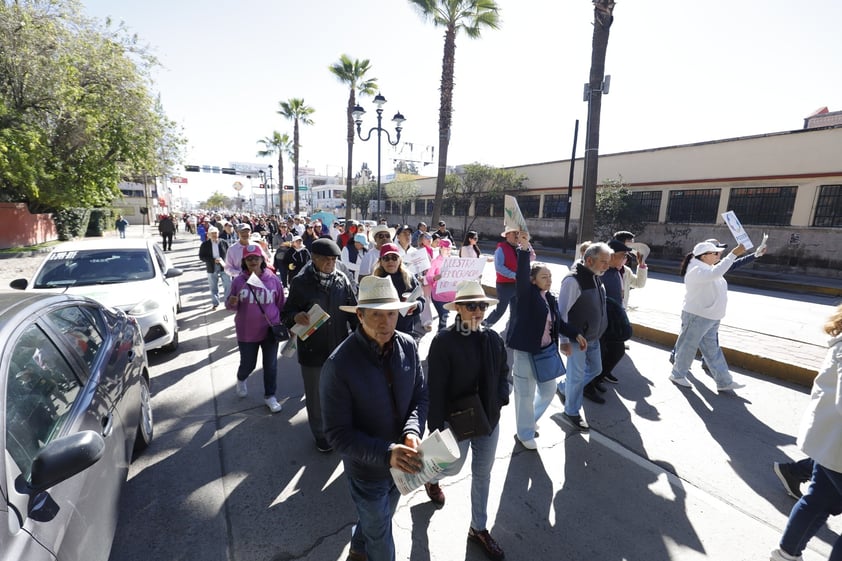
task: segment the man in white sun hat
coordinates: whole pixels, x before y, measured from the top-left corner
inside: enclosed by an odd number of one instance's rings
[[[494,262],[496,274],[496,287],[499,303],[485,321],[485,326],[492,327],[503,315],[506,311],[512,298],[516,295],[517,250],[519,246],[520,229],[507,225],[501,235],[505,240],[499,243],[494,255]],[[528,241],[523,249],[528,249],[530,253],[530,261],[535,261],[535,253]]]
[[[395,330],[399,312],[415,304],[401,301],[391,279],[368,276],[360,281],[357,306],[339,306],[342,311],[356,313],[360,325],[330,356],[322,368],[320,390],[324,431],[329,443],[342,457],[351,496],[359,517],[351,540],[349,560],[389,561],[395,558],[392,519],[400,494],[389,471],[391,467],[410,473],[419,472],[421,465],[418,449],[426,420],[428,407],[428,393],[415,341],[408,335]]]
[[[379,250],[384,244],[392,241],[395,235],[395,230],[385,225],[377,225],[371,229],[369,233],[370,239],[374,246],[369,248],[377,251],[368,251],[363,258],[358,271],[358,278],[361,279],[365,276],[372,274],[380,257]]]

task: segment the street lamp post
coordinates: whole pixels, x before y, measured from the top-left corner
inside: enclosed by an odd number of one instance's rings
[[[377,132],[377,195],[378,199],[377,208],[378,220],[380,220],[382,195],[381,190],[381,139],[383,132],[387,137],[387,141],[391,146],[395,146],[399,143],[402,129],[402,123],[406,120],[402,114],[398,111],[394,116],[392,120],[395,124],[396,137],[393,143],[389,131],[382,129],[382,120],[383,106],[386,102],[386,98],[379,93],[374,98],[373,102],[377,107],[376,111],[377,117],[377,126],[371,128],[364,139],[361,134],[362,117],[366,111],[361,106],[357,105],[353,108],[352,115],[356,124],[357,134],[361,141],[365,142],[371,139],[371,133],[376,130]]]
[[[264,170],[259,170],[258,173],[259,176],[261,181],[261,185],[264,189],[264,200],[265,208],[268,208],[268,202],[266,186],[265,182],[266,176]]]
[[[269,171],[269,191],[271,206],[272,209],[274,209],[273,183],[273,165],[269,163],[268,167]]]

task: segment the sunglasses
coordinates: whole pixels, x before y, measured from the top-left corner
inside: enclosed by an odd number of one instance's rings
[[[381,261],[397,261],[399,260],[399,256],[395,254],[388,254],[381,257]]]
[[[461,302],[457,304],[463,306],[469,311],[472,312],[479,310],[484,311],[488,308],[489,304],[486,302],[481,302],[461,303]]]
[[[376,240],[377,239],[390,239],[390,235],[387,233],[379,233],[375,235]]]

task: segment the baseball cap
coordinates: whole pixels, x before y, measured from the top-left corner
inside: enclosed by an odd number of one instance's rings
[[[255,255],[263,258],[263,254],[260,247],[254,244],[250,244],[244,247],[243,252],[242,258],[244,259],[250,256],[254,256]]]
[[[397,245],[392,243],[387,243],[380,247],[380,257],[384,256],[391,253],[399,255],[401,254]]]

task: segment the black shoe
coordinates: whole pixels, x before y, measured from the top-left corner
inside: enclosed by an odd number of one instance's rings
[[[598,381],[595,381],[590,384],[595,388],[595,389],[602,393],[606,393],[607,389],[605,385]]]
[[[790,464],[784,463],[779,463],[775,462],[773,465],[773,470],[781,482],[787,494],[796,499],[800,499],[802,495],[800,487],[801,482],[797,477],[793,475]]]
[[[469,528],[468,539],[476,543],[481,546],[487,558],[493,561],[502,561],[505,557],[504,552],[497,542],[492,538],[487,530],[478,531],[473,528]]]
[[[316,438],[316,444],[318,451],[324,453],[328,453],[332,451],[332,447],[329,444],[326,439],[322,438]]]
[[[607,373],[604,377],[604,381],[614,384],[616,384],[620,381],[611,373]]]
[[[604,404],[605,400],[592,386],[588,385],[584,389],[583,393],[584,397],[596,403],[600,404]]]
[[[562,413],[563,418],[567,420],[577,430],[583,432],[589,431],[589,425],[584,421],[580,415],[569,415],[565,412]]]
[[[432,503],[439,507],[444,506],[445,502],[445,496],[438,483],[425,483],[424,486],[426,492]]]

